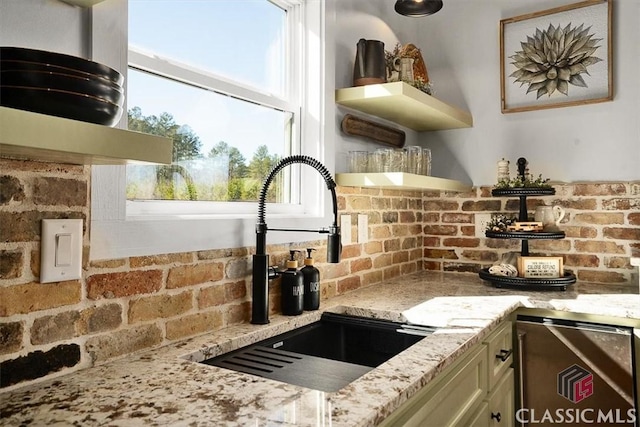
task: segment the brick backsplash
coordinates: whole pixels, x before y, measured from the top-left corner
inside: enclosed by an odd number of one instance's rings
[[[0,159],[0,387],[9,387],[92,366],[114,358],[249,320],[252,248],[236,248],[91,261],[87,257],[90,242],[87,224],[90,217],[90,167]],[[487,239],[477,234],[474,216],[479,213],[517,212],[518,200],[493,198],[489,187],[474,188],[470,193],[424,192],[338,187],[339,214],[352,214],[352,236],[357,236],[357,214],[367,215],[369,224],[369,242],[345,244],[341,264],[327,264],[325,241],[318,240],[292,245],[269,245],[268,250],[273,264],[283,265],[290,249],[317,248],[316,263],[321,272],[321,295],[324,300],[360,287],[424,269],[476,274],[479,269],[499,260],[503,253],[520,249],[519,241]],[[568,237],[560,241],[530,242],[531,252],[563,255],[566,267],[575,270],[578,280],[608,283],[631,282],[633,273],[628,258],[640,255],[640,183],[586,183],[558,185],[555,197],[530,199],[530,209],[541,203],[562,205],[568,213],[562,225]],[[38,283],[40,222],[44,218],[82,218],[85,222],[83,273],[81,280],[44,284]],[[276,279],[270,286],[270,309],[274,313],[279,311],[279,284]]]
[[[579,281],[607,283],[630,283],[634,271],[630,265],[630,257],[640,256],[640,182],[625,183],[586,183],[553,185],[557,193],[553,196],[539,196],[527,198],[527,211],[532,218],[536,207],[543,204],[561,206],[567,211],[560,228],[566,233],[566,238],[561,240],[529,240],[529,250],[531,255],[563,256],[565,267],[575,272]],[[519,198],[496,198],[491,196],[491,187],[479,187],[468,193],[424,193],[425,210],[436,211],[424,225],[424,269],[463,272],[476,272],[480,269],[500,260],[505,253],[520,251],[522,243],[518,240],[487,239],[475,230],[475,215],[503,213],[514,217],[518,216]]]

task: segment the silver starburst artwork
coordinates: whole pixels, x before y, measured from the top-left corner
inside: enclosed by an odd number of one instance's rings
[[[603,60],[593,55],[600,46],[598,44],[602,39],[593,38],[595,34],[589,34],[591,27],[584,28],[584,23],[574,28],[570,23],[563,28],[559,25],[555,28],[551,23],[545,31],[537,28],[534,35],[527,36],[527,40],[519,42],[522,49],[509,57],[516,70],[509,76],[522,86],[528,85],[527,94],[535,91],[537,99],[544,95],[550,96],[557,91],[567,96],[569,92],[569,84],[586,88],[587,84],[582,74],[589,75],[588,67]]]

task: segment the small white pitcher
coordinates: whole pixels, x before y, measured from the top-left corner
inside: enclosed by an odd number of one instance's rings
[[[565,215],[565,210],[560,206],[548,206],[543,205],[536,207],[534,219],[537,222],[542,222],[543,228],[544,231],[555,232],[560,231],[558,226]]]

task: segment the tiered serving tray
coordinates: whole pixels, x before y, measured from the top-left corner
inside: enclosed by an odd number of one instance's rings
[[[531,278],[500,276],[489,274],[488,267],[479,271],[479,277],[484,280],[488,281],[498,288],[506,287],[531,290],[566,290],[566,287],[576,282],[576,276],[570,271],[565,270],[563,277],[555,278]],[[526,200],[528,196],[547,196],[555,194],[555,188],[525,187],[520,188],[492,189],[492,196],[497,197],[519,197],[519,221],[527,221],[527,204]],[[545,239],[561,239],[565,238],[565,233],[561,231],[553,232],[497,231],[499,232],[489,231],[485,232],[487,238],[506,239],[520,239],[522,242],[521,256],[529,256],[528,244],[528,240]]]

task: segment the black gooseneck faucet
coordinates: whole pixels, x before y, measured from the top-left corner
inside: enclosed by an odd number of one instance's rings
[[[328,234],[327,249],[327,263],[339,263],[341,251],[340,229],[338,225],[338,218],[337,199],[335,190],[336,184],[325,166],[317,160],[305,155],[294,155],[283,158],[271,171],[265,180],[259,195],[258,216],[256,227],[256,252],[253,256],[252,297],[252,311],[251,324],[269,324],[269,300],[268,283],[269,279],[275,277],[270,275],[269,256],[266,252],[266,234],[268,229],[265,219],[265,200],[269,186],[274,178],[283,168],[296,163],[306,164],[317,170],[321,174],[332,197],[334,220],[332,226],[318,230],[296,229],[282,229],[272,228],[273,231],[304,231]]]

